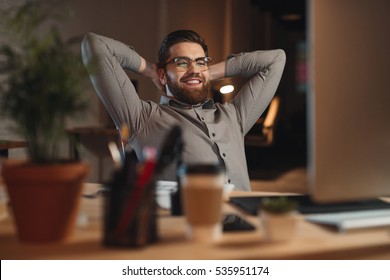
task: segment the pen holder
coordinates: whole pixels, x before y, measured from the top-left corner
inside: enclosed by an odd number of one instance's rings
[[[128,172],[121,170],[115,173],[107,194],[104,205],[104,238],[103,243],[107,246],[130,247],[140,247],[148,244],[153,243],[157,240],[156,211],[155,192],[155,181],[151,180],[140,190],[133,180],[128,181]]]

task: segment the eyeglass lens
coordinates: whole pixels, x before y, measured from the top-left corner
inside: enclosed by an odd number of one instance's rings
[[[178,70],[182,70],[184,71],[190,68],[192,62],[195,62],[195,67],[200,69],[201,70],[207,70],[208,68],[208,63],[211,59],[208,57],[203,57],[193,60],[187,57],[180,57],[173,59],[173,60]]]

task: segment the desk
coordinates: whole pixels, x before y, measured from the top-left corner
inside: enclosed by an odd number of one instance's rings
[[[390,259],[390,237],[389,230],[384,228],[378,229],[361,230],[342,234],[330,231],[320,226],[306,222],[300,217],[296,234],[292,240],[284,243],[268,243],[264,241],[261,227],[256,217],[245,217],[257,226],[257,231],[236,233],[225,233],[220,242],[213,244],[195,244],[185,240],[184,229],[184,217],[171,217],[163,211],[161,212],[158,221],[159,242],[139,249],[103,247],[101,242],[102,238],[102,199],[87,199],[83,198],[80,213],[88,214],[89,220],[88,225],[78,226],[74,235],[66,242],[62,244],[42,245],[22,244],[17,241],[13,224],[10,218],[3,218],[0,222],[0,259],[115,259],[152,259],[156,260],[163,259],[301,259]],[[229,205],[225,205],[224,212],[235,212],[236,210]],[[234,196],[242,193],[233,193]]]
[[[0,140],[0,157],[3,157],[8,158],[9,153],[9,149],[18,148],[23,148],[27,147],[27,142],[25,141],[4,140]]]

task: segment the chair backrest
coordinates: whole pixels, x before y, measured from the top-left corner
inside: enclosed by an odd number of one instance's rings
[[[269,106],[268,111],[263,124],[264,128],[270,128],[274,126],[277,118],[280,106],[280,98],[277,96],[275,96],[271,101]]]
[[[247,134],[245,138],[245,144],[249,146],[271,146],[274,142],[274,137],[276,124],[279,112],[280,106],[280,99],[278,96],[274,96],[269,105],[264,121],[259,121],[259,123],[262,123],[261,130],[254,134]]]

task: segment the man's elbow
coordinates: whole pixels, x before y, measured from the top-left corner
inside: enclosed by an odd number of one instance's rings
[[[283,70],[286,62],[286,54],[284,50],[282,49],[276,49],[275,52],[276,52],[275,57],[272,64],[274,64],[274,65],[282,70]]]
[[[286,61],[286,54],[284,50],[282,49],[278,49],[276,50],[277,54],[276,56],[277,60],[284,62]]]
[[[81,43],[81,53],[84,65],[85,64],[86,65],[90,64],[93,59],[94,54],[93,49],[93,45],[96,40],[97,35],[91,32],[88,32],[84,37]]]

